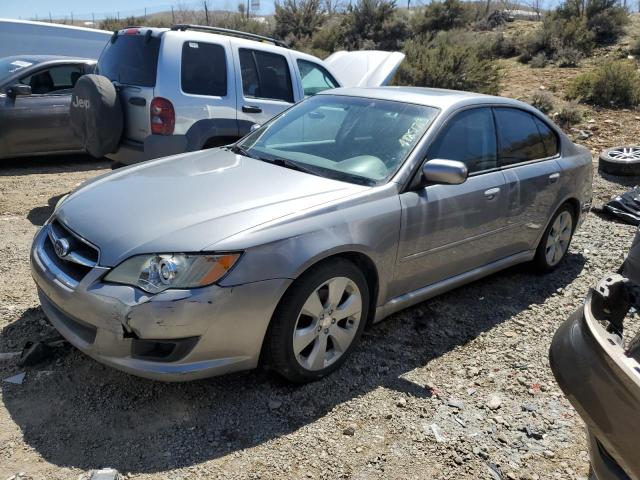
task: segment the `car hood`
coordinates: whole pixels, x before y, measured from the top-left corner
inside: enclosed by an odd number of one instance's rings
[[[277,219],[366,190],[368,187],[332,180],[270,164],[236,154],[224,149],[217,149],[181,155],[148,162],[105,175],[87,183],[67,198],[55,212],[55,217],[73,231],[100,249],[100,266],[114,266],[130,256],[143,253],[194,252],[210,248],[227,237]]]

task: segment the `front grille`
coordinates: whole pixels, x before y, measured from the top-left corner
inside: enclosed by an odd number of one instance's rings
[[[98,264],[99,256],[98,250],[94,247],[67,228],[57,220],[53,220],[47,227],[47,237],[44,241],[43,247],[44,253],[48,258],[58,269],[76,282],[80,282],[91,269]]]

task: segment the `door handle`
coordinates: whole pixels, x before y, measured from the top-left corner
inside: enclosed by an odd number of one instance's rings
[[[549,174],[548,180],[550,184],[557,182],[560,177],[560,173],[557,172],[550,175]]]
[[[248,105],[243,105],[242,107],[242,111],[246,113],[262,113],[262,109],[258,106]]]
[[[486,190],[484,193],[485,198],[488,200],[493,200],[500,192],[500,188],[497,187]]]

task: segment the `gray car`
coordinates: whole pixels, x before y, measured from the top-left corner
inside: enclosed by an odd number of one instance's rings
[[[4,158],[55,153],[76,153],[84,151],[82,144],[77,140],[71,129],[69,112],[71,101],[71,92],[78,79],[84,74],[92,72],[95,66],[95,60],[45,55],[23,55],[1,58],[0,63],[0,159]]]
[[[560,265],[573,234],[591,203],[592,174],[590,151],[574,144],[538,110],[515,100],[447,90],[383,87],[366,89],[340,89],[324,92],[297,104],[230,147],[178,155],[143,163],[94,179],[63,199],[34,240],[30,261],[44,312],[69,342],[101,362],[137,375],[164,380],[188,380],[253,368],[262,362],[293,382],[319,379],[345,362],[366,326],[440,293],[518,263],[530,261],[543,272]]]

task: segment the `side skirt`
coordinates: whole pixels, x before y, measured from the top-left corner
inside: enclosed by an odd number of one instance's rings
[[[526,262],[532,260],[535,255],[535,250],[530,250],[516,254],[466,272],[393,298],[384,305],[377,307],[374,319],[374,324],[399,311],[427,300],[448,291],[517,264]]]

